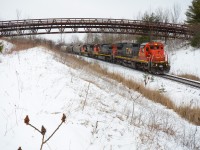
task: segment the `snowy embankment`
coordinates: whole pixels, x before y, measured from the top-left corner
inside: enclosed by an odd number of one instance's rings
[[[0,98],[1,105],[0,108],[0,147],[5,150],[16,149],[21,146],[23,150],[35,150],[40,148],[42,137],[35,130],[24,124],[25,115],[29,115],[31,123],[40,129],[43,124],[47,130],[46,138],[50,135],[60,122],[61,117],[64,112],[67,116],[67,120],[44,147],[44,149],[69,149],[74,150],[85,149],[89,150],[114,149],[132,149],[175,149],[179,150],[186,149],[193,149],[200,145],[200,128],[191,124],[179,117],[176,113],[146,99],[138,93],[128,89],[119,83],[109,79],[90,72],[84,66],[81,68],[72,68],[56,61],[52,53],[43,48],[37,47],[25,51],[15,52],[9,55],[1,55],[0,72]],[[117,70],[123,74],[142,82],[141,74],[136,71],[132,71],[126,68],[115,65],[105,64],[109,70]],[[162,81],[168,94],[177,92],[172,87],[168,90],[168,81]],[[159,83],[160,78],[156,78],[154,82],[147,85],[155,88],[161,86]],[[176,85],[182,95],[182,89],[179,89],[184,85]],[[175,86],[175,83],[170,82],[171,86]]]
[[[191,47],[189,47],[186,49],[183,48],[176,51],[171,52],[169,56],[171,65],[171,68],[170,73],[177,74],[175,75],[186,74],[191,74],[196,76],[200,78],[200,49],[195,49]]]
[[[200,106],[200,93],[199,89],[193,88],[194,87],[189,87],[186,85],[178,83],[168,80],[162,78],[157,76],[151,75],[150,74],[148,75],[150,79],[147,84],[147,87],[158,91],[169,97],[177,106],[189,105],[193,107],[194,106],[195,107]],[[83,58],[83,59],[89,62],[93,63],[97,63],[101,65],[101,67],[102,67],[106,69],[110,72],[114,72],[122,75],[123,77],[131,79],[139,83],[145,84],[144,83],[144,77],[145,73],[140,71],[134,70],[129,68],[114,64],[101,61],[84,57]],[[192,59],[191,56],[190,59]],[[181,65],[176,65],[179,66]]]

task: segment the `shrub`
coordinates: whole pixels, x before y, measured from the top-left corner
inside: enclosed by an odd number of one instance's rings
[[[3,43],[1,41],[0,43],[0,53],[2,53],[3,47]]]

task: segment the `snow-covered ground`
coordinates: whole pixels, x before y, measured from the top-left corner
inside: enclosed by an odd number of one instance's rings
[[[147,87],[162,92],[163,94],[168,96],[177,106],[181,105],[199,106],[200,106],[200,90],[195,88],[186,86],[186,85],[167,80],[156,76],[151,75],[147,75],[153,80],[148,81]],[[99,63],[101,66],[102,67],[106,69],[110,72],[114,72],[120,74],[126,78],[128,78],[140,83],[144,84],[144,77],[145,73],[143,72],[138,71],[125,67],[118,65],[105,62],[101,61],[100,64],[98,60],[97,60],[84,57],[81,57],[85,60],[89,62],[95,63]],[[180,66],[181,65],[177,65],[179,69]]]
[[[189,48],[183,48],[179,49],[176,51],[171,52],[169,56],[171,65],[171,68],[170,73],[177,74],[177,75],[182,74],[192,74],[198,76],[200,79],[200,49],[195,49],[191,47],[187,47]]]
[[[45,150],[60,150],[64,149],[77,150],[86,150],[118,149],[123,150],[146,149],[176,149],[181,150],[200,148],[200,127],[195,126],[181,118],[174,112],[159,104],[153,102],[145,98],[138,93],[128,89],[121,84],[109,79],[90,72],[86,69],[82,68],[72,68],[61,63],[55,60],[53,54],[44,48],[36,47],[25,51],[17,52],[7,55],[0,55],[0,87],[0,145],[1,149],[6,150],[17,149],[20,145],[23,150],[35,150],[40,148],[42,137],[38,132],[24,123],[25,116],[29,115],[30,119],[30,123],[36,126],[40,129],[43,124],[47,131],[45,139],[51,134],[61,121],[62,114],[65,113],[67,117],[66,123],[59,128],[59,129],[44,147]],[[186,101],[186,104],[192,101],[186,99],[192,99],[199,104],[198,100],[200,96],[199,91],[195,89],[156,77],[154,77],[154,81],[146,85],[150,88],[158,89],[164,87],[165,91],[163,94],[170,96],[179,105]],[[113,64],[100,63],[110,71],[118,72],[123,75],[139,82],[143,82],[143,73]],[[95,60],[85,58],[91,62],[98,62]],[[13,47],[8,44],[8,48]]]

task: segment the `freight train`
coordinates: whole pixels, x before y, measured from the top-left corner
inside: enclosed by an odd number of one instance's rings
[[[140,70],[147,71],[154,74],[161,74],[168,73],[170,69],[170,65],[168,60],[168,56],[165,54],[164,45],[160,42],[150,42],[141,44],[133,43],[126,43],[104,44],[93,44],[95,45],[90,44],[71,46],[71,48],[68,48],[68,52],[90,57],[95,58],[102,59],[109,62],[116,63],[136,69]]]

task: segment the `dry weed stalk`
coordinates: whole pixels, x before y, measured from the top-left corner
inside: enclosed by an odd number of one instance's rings
[[[86,102],[89,90],[90,84],[90,83],[89,81],[88,87],[86,92],[86,96],[84,101],[82,111],[83,111],[86,104]]]
[[[133,121],[134,111],[134,103],[141,95],[140,94],[134,99],[131,94],[130,95],[133,102],[132,112],[131,119],[131,125]],[[130,91],[128,92],[130,93]]]
[[[44,144],[48,142],[46,141],[49,141],[56,132],[57,130],[58,132],[58,130],[62,124],[66,121],[66,116],[64,113],[61,119],[61,122],[51,135],[45,140],[44,137],[46,133],[46,129],[42,124],[41,130],[40,130],[34,126],[35,125],[30,124],[30,120],[28,115],[25,117],[24,122],[25,124],[30,126],[40,133],[42,136],[42,142],[40,148],[40,150],[42,150]],[[18,150],[22,150],[20,146],[18,149]]]
[[[178,75],[178,76],[189,79],[193,80],[200,81],[200,78],[197,76],[190,74],[180,74],[182,75]]]

